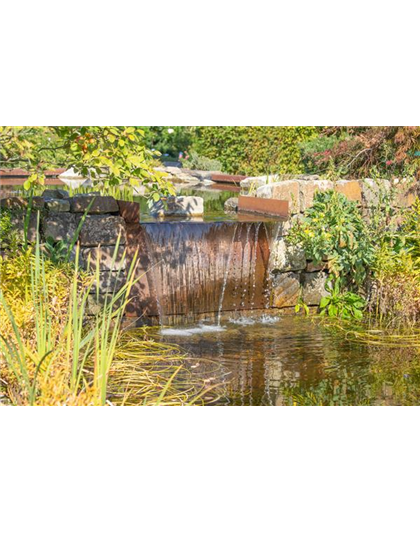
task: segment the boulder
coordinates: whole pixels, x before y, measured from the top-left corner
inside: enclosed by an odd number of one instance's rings
[[[256,196],[259,198],[265,198],[283,200],[289,202],[289,213],[292,214],[299,212],[300,208],[299,192],[300,188],[299,181],[295,180],[288,180],[264,185],[256,190]]]
[[[19,211],[23,211],[28,209],[30,204],[30,199],[27,197],[22,197],[15,196],[11,197],[3,198],[0,201],[0,209],[7,209]],[[35,196],[32,199],[31,208],[34,210],[39,210],[44,208],[44,198]]]
[[[202,216],[204,212],[204,202],[203,198],[194,196],[180,196],[176,197],[171,197],[164,201],[160,200],[153,205],[150,211],[153,216],[166,217],[189,217]]]
[[[316,272],[312,273],[303,273],[302,296],[303,300],[306,305],[319,305],[322,298],[323,297],[328,295],[325,285],[328,277],[327,273],[323,272]]]
[[[19,214],[11,213],[11,222],[13,230],[17,233],[18,236],[23,242],[25,233],[24,226],[25,228],[25,220],[26,216],[25,213]],[[37,213],[31,212],[29,216],[28,222],[27,233],[27,242],[35,243],[37,238],[38,217]]]
[[[297,273],[288,272],[290,273],[283,273],[275,276],[273,281],[272,290],[272,307],[279,308],[295,306],[298,303],[300,294],[300,275]]]
[[[307,181],[301,181],[299,185],[300,185],[300,211],[304,212],[307,209],[313,206],[314,197],[317,192],[323,192],[329,190],[333,188],[333,182],[326,180],[317,180],[315,181],[309,180]]]
[[[287,245],[284,239],[279,239],[273,243],[270,254],[269,265],[269,270],[272,272],[284,272],[304,270],[306,267],[306,260],[304,250],[298,246]]]
[[[335,184],[335,190],[340,193],[343,194],[350,200],[356,201],[360,203],[362,200],[362,191],[359,180],[338,180]]]
[[[93,183],[90,177],[90,171],[88,176],[83,176],[78,172],[71,168],[58,176],[59,179],[69,187],[75,189],[81,186],[89,186]]]
[[[117,245],[118,237],[120,234],[120,246],[126,243],[126,229],[124,220],[122,217],[109,215],[88,215],[82,227],[80,234],[80,241],[82,246],[94,247],[99,245],[108,246]]]
[[[76,232],[78,225],[78,223],[76,215],[69,213],[51,213],[43,218],[42,225],[43,234],[45,239],[51,238],[55,241],[66,241],[68,242],[72,240]]]
[[[233,197],[226,200],[226,202],[224,204],[224,210],[226,213],[237,212],[238,210],[238,199],[237,197]]]
[[[362,201],[364,206],[368,207],[375,206],[384,200],[382,199],[390,194],[391,185],[390,181],[384,179],[379,181],[371,179],[364,179],[359,182],[361,187],[362,193]]]
[[[253,191],[254,195],[258,188],[271,183],[278,179],[278,175],[268,175],[270,176],[250,177],[245,179],[240,182],[240,186],[243,194],[247,192]]]
[[[65,199],[69,198],[69,194],[68,191],[61,189],[47,189],[43,191],[42,196],[43,198],[48,199]]]
[[[65,199],[45,198],[45,206],[48,211],[53,212],[69,212],[70,210],[70,201]]]
[[[119,212],[118,202],[111,196],[92,196],[88,194],[81,195],[75,195],[70,201],[71,211],[77,213],[85,213],[93,199],[92,205],[89,210],[89,214],[98,214],[115,213]]]

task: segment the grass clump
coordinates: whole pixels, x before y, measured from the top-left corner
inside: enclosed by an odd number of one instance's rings
[[[136,258],[132,263],[122,287],[104,295],[99,295],[99,263],[89,272],[83,271],[79,264],[79,247],[76,248],[74,264],[52,261],[42,250],[39,242],[34,246],[0,259],[0,379],[1,395],[14,405],[57,405],[156,404],[180,405],[200,402],[205,394],[210,394],[206,385],[198,379],[186,387],[188,370],[185,358],[173,347],[160,344],[143,334],[126,332],[123,328],[123,320],[131,289],[135,282]],[[100,302],[101,311],[93,317],[90,312],[90,301]]]

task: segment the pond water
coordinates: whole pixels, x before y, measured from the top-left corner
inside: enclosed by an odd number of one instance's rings
[[[203,322],[187,327],[161,328],[161,340],[177,344],[194,359],[216,363],[218,369],[213,380],[220,388],[218,404],[224,405],[418,405],[420,401],[420,355],[414,350],[375,348],[348,342],[316,318],[305,317],[260,315],[236,319],[223,319],[219,325]],[[195,371],[199,373],[202,367],[198,365]]]

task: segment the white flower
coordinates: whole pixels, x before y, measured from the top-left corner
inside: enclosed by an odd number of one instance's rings
[[[169,134],[170,134],[174,133],[174,129],[170,128],[167,130]]]

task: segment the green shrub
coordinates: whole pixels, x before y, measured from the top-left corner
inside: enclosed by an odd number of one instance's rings
[[[180,152],[188,151],[192,143],[195,127],[181,126],[146,126],[141,128],[143,128],[145,132],[145,140],[147,146],[161,153],[163,158],[175,159],[178,160]]]
[[[296,221],[290,232],[289,239],[292,243],[302,245],[308,258],[319,264],[323,261],[328,261],[330,272],[336,277],[344,278],[344,285],[355,288],[360,288],[365,281],[369,266],[374,258],[374,247],[369,233],[369,229],[359,210],[356,202],[348,200],[345,196],[335,191],[332,190],[316,194],[313,207],[307,210],[303,219]]]
[[[251,176],[274,173],[300,173],[304,171],[299,147],[300,143],[317,135],[318,127],[288,127],[258,126],[254,127],[230,126],[222,127],[197,127],[197,134],[193,143],[193,148],[201,155],[220,161],[224,172]]]
[[[306,172],[313,174],[326,171],[330,168],[332,159],[332,154],[337,144],[348,139],[348,135],[343,134],[338,137],[322,135],[314,137],[299,144],[303,164]]]
[[[182,167],[194,170],[212,171],[219,172],[222,170],[222,166],[220,162],[198,154],[194,151],[182,158]]]

